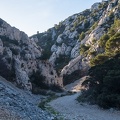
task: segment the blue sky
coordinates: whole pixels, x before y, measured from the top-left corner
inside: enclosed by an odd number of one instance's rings
[[[100,2],[102,0],[1,0],[0,3],[0,17],[11,25],[16,27],[22,31],[26,32],[29,36],[35,34],[37,31],[42,32],[46,31],[49,27],[50,28],[54,26],[54,24],[58,24],[59,22],[72,15],[76,13],[78,13],[88,8],[90,8],[91,5],[96,2]]]

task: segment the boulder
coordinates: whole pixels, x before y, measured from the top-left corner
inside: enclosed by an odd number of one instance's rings
[[[61,44],[63,41],[62,37],[61,39],[62,35],[63,34],[60,34],[57,39],[57,41],[56,39],[57,43]]]

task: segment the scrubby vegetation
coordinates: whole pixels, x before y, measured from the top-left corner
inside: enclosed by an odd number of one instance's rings
[[[3,60],[2,58],[4,57],[0,55],[0,75],[8,80],[13,82],[15,79],[15,73],[14,68],[12,68],[10,69]],[[14,64],[14,63],[11,59],[7,59],[8,61],[8,63]]]
[[[103,63],[107,60],[108,60],[109,57],[105,54],[98,54],[96,57],[90,60],[90,65],[93,66],[98,65]]]
[[[99,97],[104,95],[102,93],[96,93],[95,88],[101,87],[102,90],[101,84],[104,88],[105,83],[104,85],[103,81],[102,84],[99,81],[99,80],[107,79],[106,76],[108,75],[112,77],[112,75],[107,73],[108,72],[112,69],[107,66],[109,60],[110,61],[115,59],[113,57],[120,53],[120,21],[119,16],[120,18],[119,11],[119,5],[118,8],[115,4],[111,3],[113,7],[108,6],[111,1],[104,1],[99,4],[98,9],[97,6],[92,10],[86,10],[78,14],[69,17],[68,20],[63,21],[58,24],[59,25],[55,24],[55,26],[44,33],[41,33],[34,36],[38,38],[38,43],[43,50],[42,55],[40,59],[45,60],[49,59],[52,53],[55,52],[57,53],[55,59],[55,63],[54,67],[59,75],[61,71],[62,68],[69,63],[69,61],[74,57],[71,57],[74,51],[77,53],[79,48],[79,51],[80,49],[80,55],[85,59],[82,59],[83,65],[89,64],[92,68],[89,70],[93,72],[93,68],[96,68],[96,72],[95,70],[93,76],[90,75],[91,73],[89,72],[90,78],[89,79],[90,83],[86,81],[86,85],[90,89],[83,94],[87,96],[90,92],[90,95],[85,99],[91,99],[95,102],[96,99],[98,101],[96,103],[100,105],[101,99],[103,98]],[[81,72],[76,71],[69,75],[64,75],[63,78],[64,85],[68,84],[79,78],[81,76]],[[69,55],[66,55],[65,52],[61,56],[61,53],[58,54],[58,48],[62,47],[63,42],[65,44],[65,48],[66,50],[69,45],[71,48],[71,52],[70,50]],[[100,70],[100,76],[96,77],[98,81],[96,82],[94,82],[95,71],[98,75]],[[101,96],[97,95],[97,98],[94,98],[93,93],[98,94]],[[53,45],[55,45],[54,50],[50,50]],[[80,46],[81,47],[77,48],[77,44],[80,44]],[[58,41],[59,41],[58,37],[61,39],[59,43]],[[73,49],[75,46],[76,49]],[[91,85],[93,86],[95,87],[91,87]],[[100,77],[103,76],[103,78]],[[103,70],[105,69],[106,71]],[[116,74],[115,72],[114,75]],[[77,76],[80,75],[79,77]]]
[[[17,46],[19,45],[19,42],[16,40],[12,40],[5,36],[1,36],[0,34],[0,37],[4,45],[5,46],[9,47],[11,43],[12,44],[13,44]]]
[[[100,47],[103,47],[104,48],[106,43],[109,38],[109,35],[105,34],[100,38],[99,43]]]
[[[59,58],[56,59],[55,64],[56,65],[55,68],[58,74],[60,74],[62,68],[69,63],[70,59],[70,56],[64,55],[60,55]]]
[[[52,94],[49,96],[44,100],[43,100],[39,103],[39,107],[44,110],[48,108],[46,106],[48,105],[46,104],[53,100],[57,98],[58,98],[58,96],[54,94]]]
[[[45,84],[45,78],[41,73],[40,71],[36,71],[35,73],[34,71],[31,77],[31,81],[33,85],[33,87],[32,92],[36,94],[37,94],[42,91],[40,90],[42,89],[48,89],[49,88],[48,85]]]
[[[77,99],[80,101],[84,101],[89,102],[93,104],[97,104],[102,107],[104,108],[108,108],[112,107],[119,108],[120,110],[120,53],[113,58],[107,61],[102,64],[92,67],[89,71],[89,75],[90,77],[85,81],[84,81],[82,85],[87,89],[82,91],[82,95]]]
[[[45,76],[42,75],[41,71],[36,71],[35,73],[34,71],[30,78],[30,79],[32,83],[32,87],[33,85],[32,89],[32,93],[34,94],[38,94],[47,95],[47,91],[45,90],[52,90],[56,92],[63,92],[63,90],[60,86],[53,84],[55,85],[50,85],[45,82],[45,78],[46,80]]]
[[[81,44],[80,49],[80,53],[81,55],[85,55],[85,53],[90,47],[91,46],[87,46],[83,44]]]
[[[115,55],[115,54],[120,52],[120,33],[117,33],[109,39],[106,43],[106,53],[109,53],[111,55]]]
[[[95,56],[95,57],[90,60],[90,65],[93,66],[98,65],[103,63],[110,58],[111,58],[117,54],[120,53],[120,33],[118,31],[120,28],[120,21],[119,19],[115,19],[113,24],[110,28],[107,33],[102,36],[101,37],[99,40],[99,46],[103,49],[103,53],[102,54],[100,53]],[[82,53],[86,52],[85,51],[83,48],[82,52],[83,51]]]
[[[58,112],[49,105],[48,103],[52,101],[53,100],[57,99],[59,97],[57,95],[53,94],[50,95],[46,98],[41,101],[38,106],[42,109],[47,111],[49,113],[53,115],[54,117],[54,119],[52,120],[63,120],[63,118],[60,114],[59,112]]]
[[[69,84],[73,82],[81,77],[81,71],[79,70],[77,70],[75,71],[69,75],[67,75],[67,74],[63,76],[63,84],[65,85]]]
[[[84,39],[85,37],[85,33],[83,32],[79,35],[79,39],[80,41]]]

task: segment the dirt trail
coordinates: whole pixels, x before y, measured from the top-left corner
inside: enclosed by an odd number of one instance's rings
[[[73,95],[66,96],[57,98],[57,99],[50,102],[49,105],[55,109],[57,111],[64,116],[64,120],[120,120],[120,111],[116,111],[112,109],[108,110],[104,110],[100,108],[99,107],[94,105],[93,107],[93,105],[81,104],[76,101],[76,99],[80,94],[80,92],[77,93]],[[78,91],[79,89],[74,90],[76,89],[74,88],[79,88],[80,83],[79,79],[78,82],[73,83],[73,85],[71,84],[65,88],[70,87],[68,88],[72,90],[73,91]]]

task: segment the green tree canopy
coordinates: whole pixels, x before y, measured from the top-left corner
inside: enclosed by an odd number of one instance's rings
[[[102,64],[92,67],[89,71],[88,75],[90,76],[87,80],[82,83],[83,87],[84,86],[88,88],[82,92],[82,95],[77,99],[80,101],[87,101],[92,103],[97,104],[102,107],[104,108],[108,108],[112,107],[119,108],[120,110],[120,54],[119,54],[114,57],[114,58],[107,61]]]
[[[120,53],[120,33],[117,33],[107,41],[106,44],[105,48],[107,53],[114,55],[117,53]]]
[[[108,61],[109,56],[108,58],[108,55],[104,54],[98,54],[96,57],[90,60],[90,65],[93,66],[98,65],[104,63],[107,59]]]

